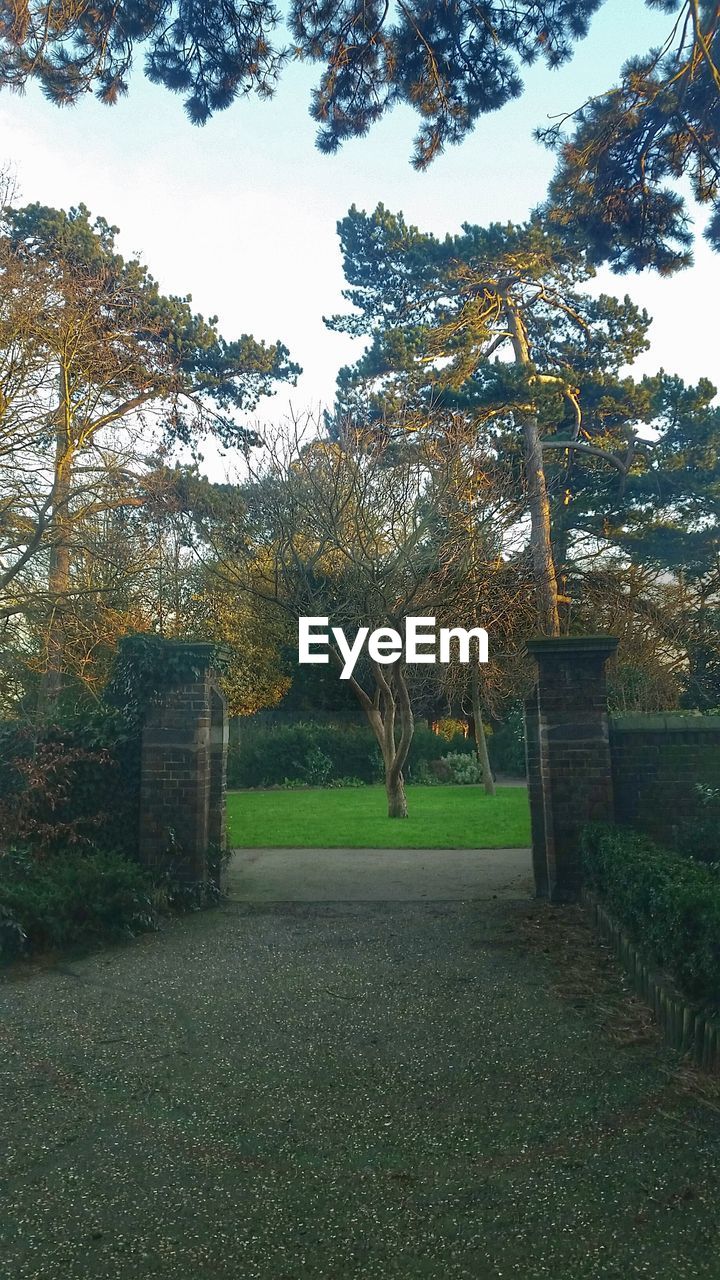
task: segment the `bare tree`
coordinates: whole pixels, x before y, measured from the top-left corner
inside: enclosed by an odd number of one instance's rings
[[[439,455],[414,445],[403,451],[361,434],[340,444],[317,435],[318,424],[305,417],[273,432],[262,450],[248,456],[249,478],[243,489],[246,504],[244,548],[238,550],[238,530],[233,531],[234,552],[228,553],[226,535],[215,532],[215,571],[230,589],[272,601],[291,618],[323,617],[349,637],[360,628],[391,628],[404,639],[409,616],[433,616],[439,602],[437,595],[441,581],[434,532],[438,511],[451,480],[447,465]],[[383,760],[389,817],[407,817],[404,771],[415,728],[410,677],[403,655],[393,660],[364,655],[348,680],[376,739]],[[341,649],[330,631],[328,654],[340,672],[345,664]]]
[[[479,442],[473,422],[461,414],[436,414],[434,447],[446,460],[448,482],[440,511],[443,523],[437,592],[441,622],[446,601],[452,602],[452,611],[472,626],[483,625],[492,637],[492,658],[489,664],[452,662],[443,673],[443,685],[450,699],[471,716],[478,760],[486,794],[496,794],[484,726],[485,718],[496,715],[522,682],[522,644],[534,630],[536,613],[533,604],[533,570],[522,532],[523,501],[513,477],[500,455]]]
[[[302,617],[328,618],[328,657],[341,673],[346,661],[331,628],[338,627],[351,640],[361,627],[392,630],[405,642],[409,617],[434,617],[439,626],[493,626],[497,620],[509,631],[517,598],[527,591],[526,557],[514,555],[510,526],[517,517],[517,500],[498,490],[501,472],[495,459],[479,457],[474,435],[460,419],[448,417],[431,433],[419,432],[401,443],[386,434],[348,430],[339,443],[321,435],[317,423],[305,416],[271,432],[263,449],[248,454],[242,529],[220,521],[204,532],[212,553],[212,570],[228,590],[270,601],[294,621]],[[380,658],[373,652],[363,653],[348,682],[375,736],[383,760],[389,817],[407,817],[404,772],[413,737],[416,699],[426,693],[427,679],[439,681],[436,667],[408,665],[403,653]]]

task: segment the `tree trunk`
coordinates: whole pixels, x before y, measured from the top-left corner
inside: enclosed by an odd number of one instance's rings
[[[523,437],[525,472],[528,490],[528,502],[531,525],[531,548],[538,614],[538,623],[541,633],[550,636],[558,636],[560,632],[558,605],[558,591],[551,537],[550,506],[547,491],[537,415],[529,411],[523,417]],[[526,329],[514,299],[507,293],[505,299],[505,314],[511,338],[516,363],[531,368],[532,362]]]
[[[73,453],[68,412],[60,406],[61,421],[56,433],[51,528],[53,532],[53,542],[50,552],[48,579],[49,613],[46,644],[47,648],[47,664],[41,691],[41,700],[45,709],[52,707],[57,701],[61,693],[65,666],[65,645],[63,611],[70,588],[71,559],[69,506],[72,487]]]
[[[482,770],[484,789],[487,795],[495,796],[496,789],[489,758],[486,736],[482,716],[482,710],[480,696],[480,678],[477,666],[473,665],[471,669],[471,684],[472,706],[475,744],[479,763]]]
[[[381,665],[373,661],[372,665],[376,684],[375,695],[372,700],[353,676],[350,680],[351,687],[361,705],[376,738],[383,758],[389,818],[408,818],[408,811],[403,772],[414,732],[414,717],[402,663],[396,663],[386,677]],[[331,655],[341,668],[343,663],[335,649],[331,647]],[[395,736],[396,716],[400,727],[399,742]]]
[[[386,790],[388,802],[388,818],[408,818],[407,800],[404,785],[404,777],[402,771],[397,772],[391,769],[386,772]]]
[[[550,506],[547,491],[537,419],[532,415],[526,418],[523,424],[525,467],[528,489],[528,499],[531,522],[531,547],[536,593],[539,626],[542,634],[557,637],[560,633],[558,603],[558,591],[551,537]]]

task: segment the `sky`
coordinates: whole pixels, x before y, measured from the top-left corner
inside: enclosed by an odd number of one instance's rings
[[[341,258],[335,225],[353,203],[369,211],[381,202],[421,228],[440,234],[458,231],[462,222],[521,221],[542,198],[554,167],[553,155],[533,140],[533,128],[613,84],[624,59],[664,39],[669,18],[635,0],[607,0],[569,64],[554,73],[539,65],[526,71],[524,96],[483,120],[469,139],[438,158],[427,172],[417,174],[408,163],[417,119],[409,109],[398,108],[366,137],[346,144],[337,156],[318,153],[307,105],[320,69],[296,64],[287,69],[276,96],[269,103],[243,99],[199,129],[187,122],[180,98],[145,80],[138,64],[127,98],[108,108],[88,96],[74,107],[60,109],[46,102],[35,86],[20,97],[5,90],[0,95],[0,159],[13,164],[23,204],[34,201],[66,208],[82,202],[120,227],[119,246],[124,254],[138,252],[166,293],[191,294],[196,310],[218,316],[220,331],[229,339],[247,331],[267,340],[281,339],[305,371],[296,389],[284,387],[252,417],[266,422],[285,414],[290,403],[299,411],[332,404],[337,368],[360,355],[361,343],[326,330],[321,317],[343,309]],[[719,295],[720,261],[699,239],[694,267],[667,281],[650,274],[617,277],[603,271],[592,288],[632,297],[652,314],[651,349],[635,365],[638,374],[664,368],[690,381],[719,378],[716,325],[708,300]]]

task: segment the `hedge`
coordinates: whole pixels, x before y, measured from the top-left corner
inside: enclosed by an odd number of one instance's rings
[[[629,830],[594,825],[584,829],[581,844],[586,885],[602,899],[609,912],[658,966],[666,969],[690,997],[717,1002],[720,998],[720,874],[716,868],[695,862],[679,853],[660,847],[647,837]]]
[[[128,937],[157,926],[156,893],[150,877],[139,865],[116,854],[102,852],[68,853],[40,859],[28,852],[14,850],[0,856],[0,961],[13,959],[24,952],[92,945],[102,941]]]
[[[352,777],[368,784],[379,781],[382,776],[380,751],[370,728],[304,723],[260,729],[255,727],[241,730],[241,742],[231,744],[228,760],[228,787],[240,789],[281,785],[286,781],[303,781],[315,786]],[[421,763],[439,759],[449,752],[471,754],[474,750],[473,741],[461,735],[449,740],[420,725],[415,732],[405,774],[411,782]]]

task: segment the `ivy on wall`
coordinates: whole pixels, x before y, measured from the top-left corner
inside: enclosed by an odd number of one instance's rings
[[[137,856],[142,722],[146,709],[176,685],[201,680],[208,668],[222,669],[228,658],[219,645],[199,643],[190,644],[145,633],[122,639],[115,666],[102,703],[96,708],[37,727],[13,720],[0,726],[0,841],[3,848],[26,847],[41,857],[69,850],[103,849],[132,857]]]
[[[140,726],[146,708],[159,700],[172,687],[201,680],[210,667],[219,672],[228,668],[229,654],[223,646],[211,643],[194,643],[169,639],[152,634],[139,634],[123,638],[120,642],[112,675],[105,692],[105,700],[122,712],[129,722]]]

